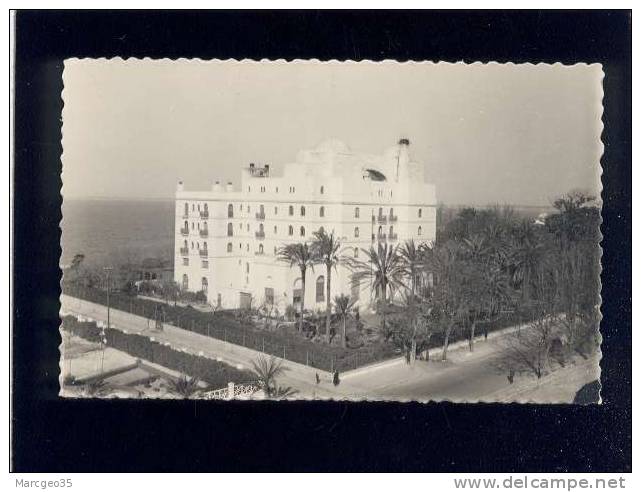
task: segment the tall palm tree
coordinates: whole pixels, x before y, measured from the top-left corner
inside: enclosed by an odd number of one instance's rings
[[[515,285],[521,287],[521,294],[526,303],[530,296],[531,283],[538,268],[543,259],[545,251],[544,245],[539,239],[531,224],[527,221],[524,221],[516,227],[511,261],[512,265],[512,279]]]
[[[314,238],[311,248],[313,252],[314,261],[319,264],[324,264],[326,268],[326,275],[327,279],[326,286],[326,339],[329,344],[330,341],[331,307],[331,277],[332,269],[335,269],[341,260],[342,256],[338,253],[341,247],[340,239],[336,238],[333,231],[328,234],[323,228],[318,231],[314,232]]]
[[[345,348],[347,347],[346,342],[346,325],[347,319],[350,315],[355,304],[356,300],[351,298],[345,294],[341,294],[334,297],[334,301],[335,311],[342,319],[342,347]]]
[[[389,290],[393,291],[405,286],[403,279],[404,271],[400,255],[398,253],[398,247],[392,247],[387,244],[383,244],[379,243],[376,250],[371,246],[369,250],[363,249],[362,250],[367,258],[366,260],[354,260],[349,264],[352,271],[352,277],[358,280],[367,279],[371,281],[372,292],[375,293],[377,300],[380,300],[382,304],[382,329],[385,333],[386,325],[386,319],[388,300],[387,295]]]
[[[402,272],[409,281],[409,287],[412,298],[416,293],[416,278],[421,273],[423,265],[423,258],[413,239],[405,241],[399,248],[398,253],[400,256],[400,260]]]
[[[302,284],[302,292],[300,306],[299,332],[302,332],[303,328],[304,305],[306,285],[306,272],[308,268],[313,268],[314,260],[312,252],[307,243],[292,243],[281,247],[278,251],[277,257],[279,261],[286,263],[291,267],[297,266],[300,272]]]

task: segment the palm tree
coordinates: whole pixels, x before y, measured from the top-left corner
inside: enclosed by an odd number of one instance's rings
[[[412,238],[402,244],[399,248],[398,252],[400,256],[400,261],[403,274],[409,279],[410,292],[413,297],[416,292],[416,278],[421,272],[423,265],[423,259],[420,251]]]
[[[388,289],[394,291],[404,286],[403,278],[404,270],[400,255],[398,253],[398,247],[393,247],[379,243],[376,250],[372,247],[368,250],[362,249],[368,259],[362,261],[356,260],[352,260],[349,266],[353,270],[352,277],[358,280],[365,279],[370,279],[372,289],[378,301],[379,295],[382,302],[382,331],[385,332],[386,328],[386,321],[388,298],[387,300]]]
[[[285,374],[285,372],[290,369],[283,365],[283,361],[271,356],[268,358],[261,355],[256,360],[251,362],[253,367],[252,371],[256,378],[258,385],[263,391],[266,398],[282,398],[294,395],[297,391],[289,387],[282,387],[277,385],[277,379]]]
[[[350,315],[354,306],[356,301],[345,294],[335,296],[334,301],[335,310],[337,314],[339,314],[342,320],[342,347],[346,349],[346,325],[347,319]]]
[[[186,399],[189,398],[201,390],[198,385],[199,381],[198,377],[192,377],[185,374],[181,374],[177,379],[171,379],[171,388],[174,393]]]
[[[306,283],[306,274],[307,268],[313,268],[313,254],[307,243],[293,243],[284,246],[279,249],[277,257],[279,261],[286,263],[291,267],[297,266],[299,268],[302,282],[302,292],[300,306],[299,332],[302,332],[303,328],[304,306]]]
[[[543,259],[545,251],[543,243],[537,238],[536,233],[531,225],[528,221],[524,221],[516,228],[511,261],[513,274],[512,279],[515,285],[521,287],[522,298],[527,302],[530,296],[531,283],[535,273]]]
[[[319,264],[324,264],[326,268],[327,283],[326,284],[326,339],[329,344],[330,341],[331,307],[331,275],[332,269],[336,268],[341,260],[341,255],[338,253],[341,246],[340,240],[334,236],[333,230],[329,235],[323,228],[318,231],[314,232],[314,239],[312,243],[312,248],[314,261]]]

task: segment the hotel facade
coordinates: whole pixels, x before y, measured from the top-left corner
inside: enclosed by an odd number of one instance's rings
[[[223,308],[272,305],[282,314],[286,307],[300,302],[301,282],[299,269],[278,261],[277,252],[284,244],[313,241],[313,232],[321,228],[334,234],[341,242],[343,254],[366,260],[363,250],[381,243],[396,245],[412,238],[417,244],[434,241],[435,235],[436,211],[435,186],[424,182],[424,166],[411,160],[409,140],[403,139],[379,156],[353,152],[343,143],[334,139],[324,142],[314,149],[299,151],[295,162],[284,165],[283,174],[275,177],[269,165],[259,166],[252,164],[242,170],[240,190],[229,183],[223,186],[217,181],[206,191],[186,191],[182,182],[177,183],[175,215],[176,214],[174,279],[184,291],[204,291],[210,304]],[[356,297],[361,308],[368,307],[373,299],[369,281],[353,282],[348,268],[340,265],[332,274],[332,296],[343,293]],[[324,308],[326,303],[325,266],[319,265],[307,270],[305,304],[308,309]]]

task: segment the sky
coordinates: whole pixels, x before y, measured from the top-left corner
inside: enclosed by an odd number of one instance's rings
[[[506,204],[543,206],[569,190],[582,189],[598,195],[600,186],[602,72],[600,65],[534,65],[398,63],[243,62],[238,61],[66,60],[63,78],[63,197],[68,198],[172,198],[179,178],[189,190],[209,189],[212,180],[240,182],[240,169],[250,162],[270,164],[277,174],[286,163],[294,161],[298,150],[312,148],[329,137],[344,141],[353,151],[379,154],[402,138],[410,138],[412,160],[424,164],[427,181],[436,185],[437,201],[454,205]]]

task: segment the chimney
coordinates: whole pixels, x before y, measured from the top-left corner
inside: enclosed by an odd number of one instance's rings
[[[219,180],[216,180],[213,185],[212,187],[212,191],[216,192],[220,192],[222,189],[221,185]]]
[[[232,192],[234,191],[233,187],[232,182],[228,182],[226,186],[226,191],[228,192]]]
[[[184,191],[184,185],[182,180],[179,180],[177,184],[177,186],[176,190],[180,192],[180,191]]]

